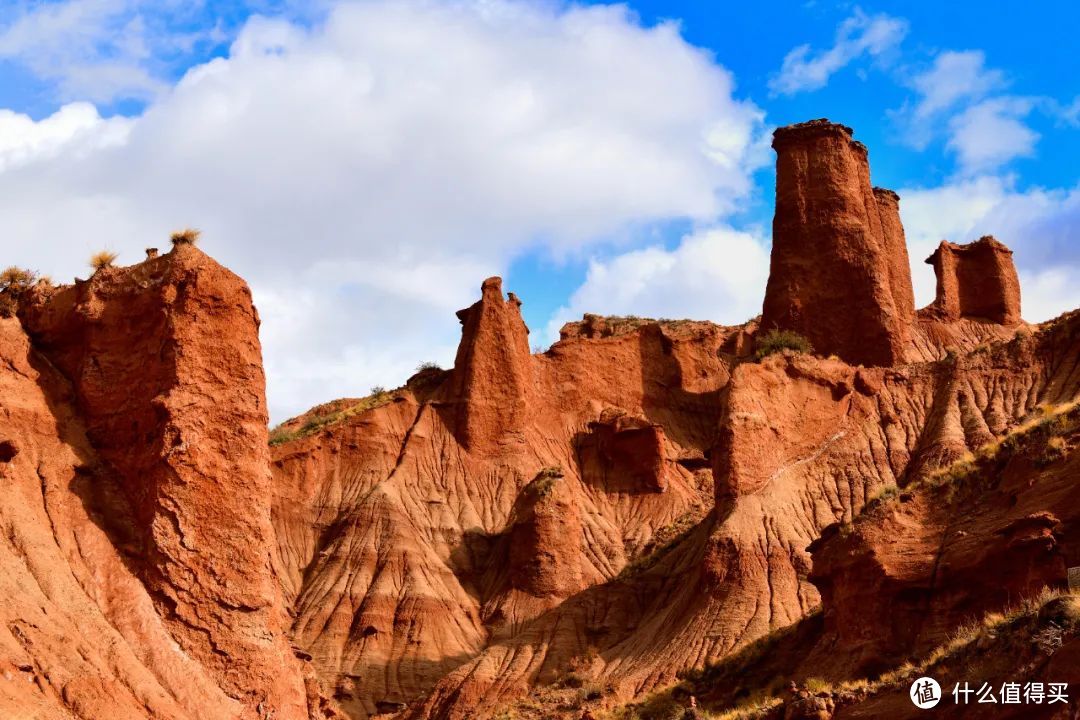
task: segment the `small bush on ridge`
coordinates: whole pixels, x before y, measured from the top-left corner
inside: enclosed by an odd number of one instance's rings
[[[813,353],[813,347],[807,338],[793,331],[787,330],[773,329],[768,331],[763,336],[757,337],[755,357],[759,360],[770,355],[786,350],[791,350],[798,353]]]

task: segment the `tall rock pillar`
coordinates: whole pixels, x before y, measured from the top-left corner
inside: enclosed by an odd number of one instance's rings
[[[454,394],[457,405],[457,429],[459,439],[467,449],[474,450],[500,443],[522,439],[527,417],[527,400],[532,384],[531,356],[528,341],[528,330],[520,314],[520,302],[512,292],[504,300],[500,277],[490,277],[482,283],[482,298],[470,307],[457,312],[463,328],[454,368]]]
[[[888,366],[903,362],[914,313],[914,301],[903,231],[898,215],[898,198],[889,191],[872,189],[866,147],[852,139],[852,129],[823,119],[776,129],[773,146],[777,153],[776,203],[770,273],[763,310],[761,330],[790,329],[807,337],[820,354],[836,354],[851,363]]]
[[[985,236],[976,241],[965,245],[943,241],[926,262],[934,267],[937,280],[937,291],[932,310],[947,319],[976,318],[1010,326],[1021,321],[1020,306],[1021,299],[1019,281],[1011,250],[991,236]]]
[[[258,331],[259,320],[246,283],[196,248],[185,244],[166,254],[127,268],[104,268],[74,286],[42,290],[21,309],[20,316],[36,348],[71,381],[73,396],[88,436],[101,458],[119,477],[132,511],[132,518],[114,517],[116,525],[131,523],[132,536],[139,538],[138,572],[176,642],[188,654],[210,670],[228,694],[247,705],[250,717],[307,718],[308,703],[301,665],[288,646],[286,608],[269,561],[275,540],[270,522],[271,483],[264,377]]]

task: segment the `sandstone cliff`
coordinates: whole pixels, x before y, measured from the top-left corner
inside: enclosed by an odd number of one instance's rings
[[[255,310],[245,283],[192,246],[180,246],[171,253],[131,268],[99,270],[90,280],[59,288],[40,285],[20,301],[19,319],[3,320],[4,395],[0,434],[18,453],[2,468],[9,489],[0,508],[8,529],[3,573],[10,583],[0,607],[7,620],[6,648],[17,657],[18,676],[7,670],[3,695],[9,708],[40,708],[41,717],[222,717],[321,717],[317,691],[290,649],[280,588],[271,571],[270,479],[263,380]]]

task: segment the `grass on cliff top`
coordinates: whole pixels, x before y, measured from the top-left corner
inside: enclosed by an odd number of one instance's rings
[[[0,291],[10,291],[19,292],[28,288],[37,280],[37,274],[32,271],[22,268],[11,266],[0,272]]]
[[[104,250],[93,254],[89,260],[89,264],[95,272],[103,269],[112,267],[119,255],[114,252]]]
[[[389,391],[377,385],[368,396],[345,408],[326,413],[310,415],[300,426],[292,425],[288,421],[272,429],[269,434],[269,445],[274,446],[312,435],[328,427],[335,425],[364,412],[387,404],[394,399],[396,391]]]
[[[38,279],[36,273],[25,269],[12,266],[0,272],[0,318],[12,317],[17,313],[19,299],[26,290]]]
[[[798,353],[809,354],[813,352],[813,347],[807,338],[793,331],[788,330],[772,329],[757,337],[755,341],[755,358],[760,360],[770,355],[788,350]]]
[[[913,680],[923,675],[948,675],[950,669],[959,667],[988,642],[1015,639],[1050,657],[1068,638],[1080,633],[1080,593],[1045,587],[1041,592],[1001,612],[991,612],[956,629],[945,642],[917,661],[907,662],[875,679],[855,678],[833,683],[814,677],[803,679],[798,685],[816,695],[836,695],[848,693],[863,701],[882,693],[906,689]],[[783,688],[796,678],[762,677],[753,670],[785,641],[792,639],[793,628],[789,627],[772,633],[716,664],[684,674],[680,683],[650,696],[641,702],[622,707],[601,716],[602,720],[681,720],[691,694],[699,699],[698,718],[705,720],[761,720],[771,715],[783,702]],[[723,707],[708,707],[707,698],[711,687],[744,682],[750,677],[760,689],[736,704]]]
[[[201,235],[201,231],[193,228],[186,228],[172,233],[170,237],[170,241],[173,246],[186,245],[192,245],[197,243]]]

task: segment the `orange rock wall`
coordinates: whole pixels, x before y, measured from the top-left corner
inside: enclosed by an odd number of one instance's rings
[[[131,514],[115,521],[134,545],[136,569],[172,633],[186,653],[211,670],[228,694],[252,708],[259,706],[296,718],[307,713],[307,700],[299,664],[288,645],[282,594],[268,563],[274,539],[269,515],[271,491],[266,431],[267,420],[257,318],[246,284],[192,246],[181,246],[171,253],[131,268],[101,270],[89,281],[52,291],[43,289],[20,312],[35,347],[71,381],[73,402],[85,424],[87,436],[107,469],[116,474]]]
[[[764,332],[775,328],[792,330],[807,337],[820,354],[835,354],[849,362],[870,365],[894,365],[904,361],[913,317],[913,295],[903,236],[893,198],[871,187],[866,147],[853,140],[850,128],[821,120],[777,129],[772,146],[777,150],[777,182],[770,275],[766,291],[761,326]]]
[[[1005,325],[1015,325],[1021,321],[1021,302],[1019,282],[1011,251],[991,236],[985,236],[974,242],[964,245],[942,241],[938,248],[926,261],[934,267],[937,280],[936,298],[931,308],[939,314],[950,319],[977,318]]]

